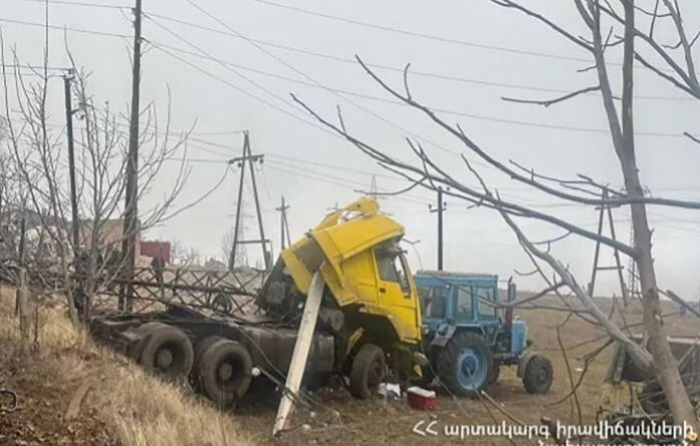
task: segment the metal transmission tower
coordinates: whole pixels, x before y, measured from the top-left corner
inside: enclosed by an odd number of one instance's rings
[[[251,150],[249,134],[246,130],[244,133],[244,139],[243,152],[242,156],[229,160],[229,164],[237,164],[241,169],[238,193],[238,199],[236,203],[236,216],[234,232],[234,239],[230,254],[228,267],[230,271],[233,271],[236,265],[236,256],[239,245],[252,244],[260,244],[262,248],[264,266],[266,270],[271,270],[271,255],[267,248],[269,241],[265,236],[257,186],[255,175],[255,164],[263,165],[264,155],[260,154],[253,155]],[[250,169],[251,182],[258,224],[259,234],[259,239],[246,240],[239,237],[241,234],[243,199],[243,192],[245,185],[245,175],[246,169]]]
[[[599,260],[601,243],[598,240],[596,243],[593,266],[591,280],[588,285],[588,295],[593,296],[598,271],[616,270],[618,275],[622,296],[624,306],[627,307],[628,297],[628,290],[624,280],[623,268],[621,263],[619,251],[614,249],[615,266],[599,266]],[[612,207],[608,204],[604,204],[598,208],[599,210],[598,235],[602,237],[604,224],[604,220],[607,215],[611,240],[616,240],[616,235],[612,211]],[[609,198],[609,193],[607,189],[603,189],[601,197],[605,203]]]
[[[281,201],[281,206],[274,209],[280,212],[280,250],[286,249],[287,245],[291,245],[291,240],[288,223],[287,215],[287,211],[290,207],[285,201],[284,196],[282,196]]]
[[[372,175],[370,187],[369,196],[374,199],[378,199],[378,191],[376,179],[376,175]]]

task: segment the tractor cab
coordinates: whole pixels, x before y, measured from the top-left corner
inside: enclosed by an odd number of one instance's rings
[[[512,302],[516,299],[516,286],[509,280],[507,290],[499,292],[497,275],[435,271],[419,271],[415,277],[422,310],[423,334],[423,344],[431,362],[438,365],[437,370],[442,382],[446,383],[454,393],[466,395],[477,391],[497,380],[500,366],[518,366],[518,375],[524,378],[527,390],[533,393],[544,393],[549,389],[552,374],[550,362],[545,358],[525,350],[531,344],[527,339],[527,324],[523,321],[514,319]]]
[[[420,271],[416,276],[416,282],[421,301],[424,327],[434,332],[443,323],[448,321],[460,326],[476,328],[480,330],[489,326],[497,325],[500,317],[498,307],[499,295],[497,286],[498,282],[497,276],[484,274],[462,274],[433,271]]]

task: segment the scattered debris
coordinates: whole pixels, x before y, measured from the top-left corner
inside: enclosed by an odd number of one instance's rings
[[[71,420],[77,418],[79,414],[81,404],[84,398],[87,394],[93,383],[89,380],[85,380],[77,390],[71,399],[65,416],[65,420]]]
[[[18,404],[19,400],[18,395],[14,391],[7,389],[0,389],[0,414],[11,413],[16,411],[19,409]]]
[[[436,392],[427,390],[416,386],[412,386],[407,391],[407,399],[410,406],[415,409],[420,410],[434,410],[436,406]]]
[[[395,383],[381,383],[378,389],[378,393],[382,396],[386,398],[401,399],[402,395],[401,389],[399,384]]]

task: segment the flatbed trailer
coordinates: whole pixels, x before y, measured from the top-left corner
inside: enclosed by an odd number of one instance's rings
[[[236,317],[211,315],[180,305],[169,305],[165,311],[126,314],[120,313],[106,313],[93,317],[90,325],[91,333],[96,340],[120,352],[156,375],[172,380],[190,383],[195,389],[221,406],[226,406],[241,398],[247,391],[253,379],[259,376],[266,377],[278,383],[283,382],[289,367],[298,333],[296,328],[262,316]],[[314,334],[305,376],[305,382],[315,382],[328,378],[335,369],[335,343],[332,335],[319,331]]]

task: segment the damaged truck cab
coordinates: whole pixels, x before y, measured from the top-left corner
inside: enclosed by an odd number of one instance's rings
[[[421,340],[421,308],[412,274],[399,244],[405,232],[403,226],[380,212],[376,200],[364,198],[329,215],[303,238],[284,250],[259,295],[256,303],[270,315],[289,321],[298,320],[314,273],[319,270],[326,284],[319,314],[319,329],[333,334],[335,342],[335,371],[349,378],[351,391],[357,398],[366,398],[386,377],[386,369],[390,370],[398,380],[407,380],[420,375],[420,368],[416,365],[424,360],[419,352]]]

